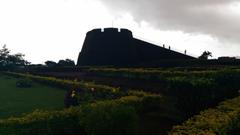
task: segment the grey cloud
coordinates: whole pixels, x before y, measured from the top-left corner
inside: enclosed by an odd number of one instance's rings
[[[228,41],[236,43],[240,43],[240,26],[239,28],[240,20],[240,14],[236,15],[231,14],[226,11],[225,12],[223,7],[234,2],[238,2],[238,0],[116,0],[118,1],[110,0],[100,0],[113,11],[125,11],[129,12],[133,15],[136,20],[144,20],[152,24],[156,27],[162,30],[179,30],[183,31],[187,33],[199,33],[208,34],[219,39],[223,41]]]

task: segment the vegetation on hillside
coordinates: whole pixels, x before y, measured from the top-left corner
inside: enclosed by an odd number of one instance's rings
[[[236,67],[212,69],[164,69],[110,68],[98,68],[86,67],[80,70],[84,74],[102,77],[108,77],[114,80],[120,81],[119,78],[126,78],[130,81],[135,80],[144,80],[146,85],[150,82],[155,82],[162,86],[159,91],[143,90],[133,90],[127,87],[116,87],[90,82],[85,80],[71,79],[62,79],[50,76],[44,76],[25,73],[5,72],[5,75],[10,76],[24,80],[23,84],[30,82],[25,80],[26,78],[32,81],[66,90],[65,99],[65,103],[66,109],[59,111],[36,111],[25,116],[11,119],[0,120],[0,133],[12,133],[17,132],[21,134],[30,134],[36,131],[47,134],[84,134],[88,135],[129,134],[136,134],[143,135],[147,133],[152,134],[166,134],[172,126],[189,119],[190,122],[185,122],[180,126],[176,126],[170,133],[171,135],[186,134],[191,135],[195,133],[224,134],[232,133],[238,131],[240,125],[238,121],[240,117],[238,114],[239,109],[239,98],[232,99],[239,95],[240,83],[239,85],[240,75],[240,70]],[[162,130],[165,131],[156,132],[164,126],[158,123],[162,121],[169,127]],[[205,110],[214,107],[220,102],[227,100],[214,109]],[[199,116],[193,116],[199,113],[203,111]],[[190,126],[184,123],[190,123]],[[148,126],[152,124],[152,128]]]

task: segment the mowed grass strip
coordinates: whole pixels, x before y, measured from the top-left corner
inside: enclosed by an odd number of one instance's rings
[[[55,110],[62,109],[64,106],[64,96],[66,92],[65,90],[54,88],[44,85],[32,82],[33,86],[29,88],[18,88],[16,87],[16,83],[18,79],[4,75],[0,73],[0,118],[5,118],[13,116],[17,116],[22,115],[22,114],[31,112],[37,109],[44,110]]]

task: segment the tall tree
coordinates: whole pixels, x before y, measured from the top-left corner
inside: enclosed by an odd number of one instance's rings
[[[30,62],[26,61],[24,58],[25,55],[21,53],[13,54],[11,56],[10,51],[6,46],[5,44],[0,51],[0,69],[3,70],[7,70],[5,69],[10,70],[15,69],[21,67],[23,67],[30,64]]]
[[[69,59],[64,59],[66,60],[59,60],[58,65],[59,66],[75,66],[75,62],[73,60]]]
[[[212,53],[208,51],[204,51],[200,57],[199,55],[199,59],[206,60],[210,57],[212,57]]]
[[[45,65],[48,67],[53,68],[51,67],[56,67],[57,65],[57,63],[53,61],[48,60],[48,61],[45,62]]]
[[[10,51],[6,46],[5,44],[2,48],[1,50],[0,48],[0,66],[6,66],[7,64],[7,60],[9,56],[10,52]]]

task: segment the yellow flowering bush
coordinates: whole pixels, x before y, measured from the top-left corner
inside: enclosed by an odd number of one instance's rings
[[[22,117],[14,118],[9,118],[4,120],[0,120],[0,135],[64,135],[132,135],[136,134],[137,123],[138,115],[148,105],[157,104],[161,103],[161,96],[153,95],[149,95],[145,94],[144,96],[129,96],[123,97],[119,99],[103,101],[99,101],[94,103],[87,104],[77,107],[73,107],[66,109],[58,111],[40,111],[38,110],[32,113],[26,115]],[[152,98],[154,100],[149,100]],[[155,100],[158,98],[160,100]],[[147,100],[144,99],[147,98]]]
[[[238,97],[233,99],[222,102],[221,104],[214,109],[209,109],[202,112],[200,114],[193,117],[182,124],[183,125],[176,126],[170,131],[169,135],[226,135],[233,130],[237,128],[239,128],[240,122],[240,97]]]

